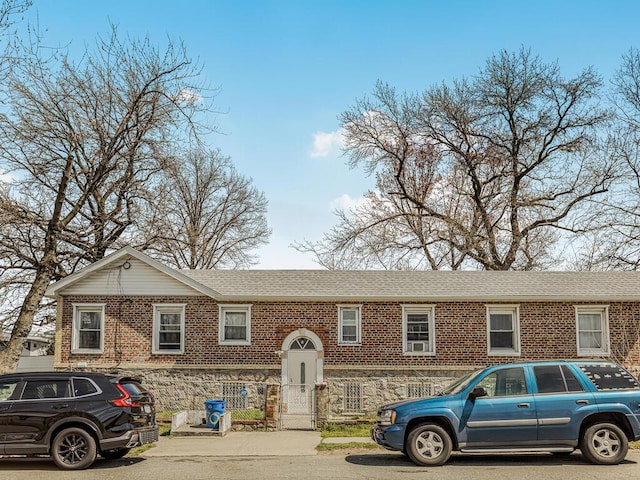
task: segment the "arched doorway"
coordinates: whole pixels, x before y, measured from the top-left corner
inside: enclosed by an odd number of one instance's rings
[[[281,407],[283,428],[313,428],[315,413],[315,385],[323,382],[323,347],[320,338],[310,330],[302,328],[290,333],[282,343],[282,400]]]
[[[315,385],[316,375],[317,352],[314,342],[307,337],[299,337],[291,344],[288,356],[289,376],[288,384],[293,385],[300,385],[301,393],[305,393],[305,390]]]

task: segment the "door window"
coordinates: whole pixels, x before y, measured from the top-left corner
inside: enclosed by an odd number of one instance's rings
[[[315,346],[313,342],[309,339],[304,337],[301,337],[294,340],[290,347],[290,350],[315,350]]]
[[[21,399],[23,400],[40,399],[50,399],[71,397],[70,396],[69,384],[67,380],[31,380],[27,381],[23,391]]]
[[[523,368],[518,367],[516,368],[508,368],[495,371],[484,377],[477,385],[485,389],[488,397],[494,397],[516,395],[520,395],[528,393]]]
[[[17,394],[18,394],[17,390],[18,380],[12,381],[7,381],[0,383],[0,402],[14,400]]]
[[[550,365],[548,366],[537,366],[533,368],[537,386],[539,393],[554,393],[577,392],[583,391],[583,389],[573,373],[565,365]]]

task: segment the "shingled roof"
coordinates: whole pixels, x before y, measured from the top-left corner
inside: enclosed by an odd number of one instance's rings
[[[640,272],[554,272],[438,271],[338,271],[316,270],[179,270],[183,275],[220,294],[220,300],[230,301],[251,300],[306,300],[349,301],[382,300],[405,301],[459,301],[468,300],[488,302],[499,301],[569,301],[592,302],[615,301],[640,301]]]

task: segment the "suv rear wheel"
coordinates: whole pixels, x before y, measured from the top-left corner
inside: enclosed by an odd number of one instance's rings
[[[619,464],[625,457],[628,450],[628,441],[626,435],[617,425],[609,423],[600,423],[593,425],[586,429],[580,445],[581,452],[591,463],[608,465]]]
[[[51,453],[53,460],[58,467],[69,470],[79,470],[88,468],[95,460],[97,452],[96,443],[93,437],[87,431],[81,428],[73,427],[64,429],[57,434],[52,442]]]
[[[450,437],[446,430],[435,424],[422,424],[412,429],[409,434],[407,440],[407,454],[411,460],[418,464],[428,466],[438,466],[443,464],[449,459],[452,448],[452,442]]]

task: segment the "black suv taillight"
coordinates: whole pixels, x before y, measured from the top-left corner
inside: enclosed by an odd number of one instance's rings
[[[118,407],[137,407],[141,405],[138,403],[133,401],[133,399],[127,390],[120,384],[115,384],[116,388],[123,394],[123,397],[118,399],[110,400],[110,403]]]

